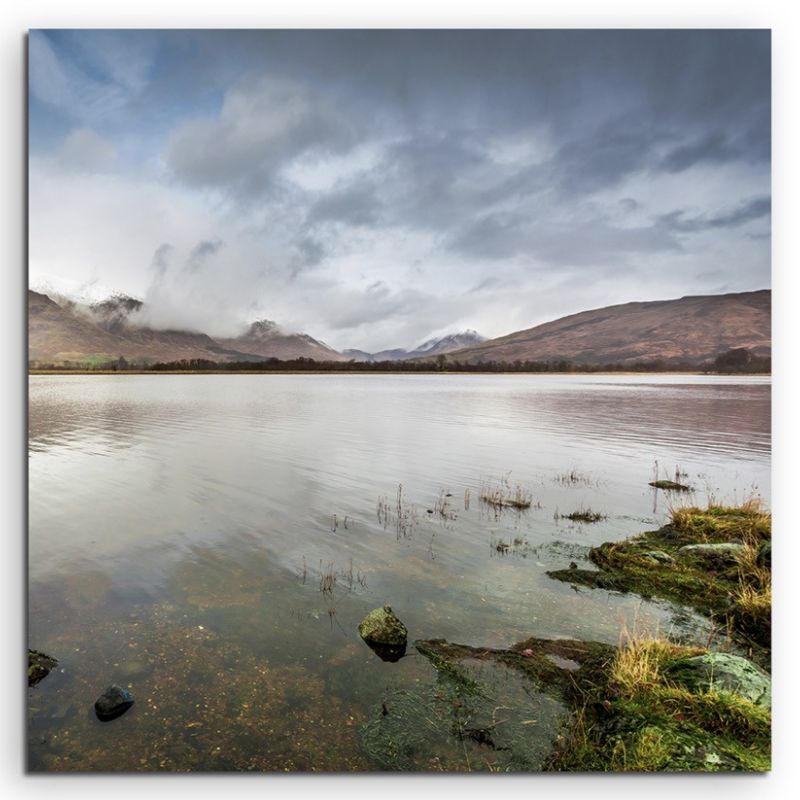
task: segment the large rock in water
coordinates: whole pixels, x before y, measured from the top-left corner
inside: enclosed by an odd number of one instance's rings
[[[398,619],[389,606],[385,604],[383,608],[373,609],[362,621],[359,626],[359,634],[378,656],[387,661],[396,661],[404,655],[406,649],[408,633],[406,626]]]
[[[669,676],[691,689],[705,691],[716,689],[728,691],[744,697],[757,705],[767,708],[771,706],[771,679],[768,673],[745,658],[727,653],[710,652],[703,655],[683,659],[670,666]]]
[[[110,685],[95,702],[95,710],[99,719],[103,721],[108,721],[114,719],[124,713],[134,703],[133,698],[127,690],[117,685]]]

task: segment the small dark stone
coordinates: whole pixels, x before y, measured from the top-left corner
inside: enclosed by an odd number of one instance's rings
[[[134,700],[130,693],[125,689],[117,685],[110,685],[95,702],[95,710],[99,719],[103,721],[110,721],[121,715],[133,705]]]

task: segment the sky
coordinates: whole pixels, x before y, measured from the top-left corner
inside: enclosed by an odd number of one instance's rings
[[[98,300],[115,291],[142,298],[146,323],[234,336],[254,319],[269,318],[288,331],[303,331],[339,349],[411,347],[430,337],[471,328],[491,338],[579,311],[624,302],[759,289],[770,287],[770,40],[769,31],[447,30],[318,31],[40,30],[29,34],[29,278],[31,286]]]

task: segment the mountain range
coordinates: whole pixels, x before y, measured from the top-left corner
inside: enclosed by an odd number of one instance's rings
[[[370,353],[355,349],[347,349],[342,351],[343,355],[352,360],[368,362],[409,360],[419,358],[426,358],[447,353],[485,342],[486,338],[474,330],[469,329],[463,332],[451,334],[438,338],[429,339],[412,350],[400,348],[386,350]]]
[[[120,294],[96,303],[78,302],[29,290],[29,360],[33,366],[71,362],[85,364],[100,363],[121,358],[141,364],[192,359],[226,362],[308,358],[317,361],[385,361],[441,359],[467,364],[565,360],[577,365],[630,364],[647,361],[701,365],[734,348],[744,348],[757,356],[769,356],[771,349],[770,290],[731,294],[690,296],[674,300],[626,303],[578,313],[487,341],[473,329],[429,340],[411,349],[399,348],[372,353],[361,350],[338,351],[305,333],[285,333],[272,320],[256,320],[239,337],[215,338],[196,331],[156,329],[141,322],[142,301]]]
[[[99,302],[81,302],[57,294],[55,300],[44,293],[28,290],[29,328],[29,361],[35,364],[56,364],[71,361],[86,363],[101,363],[121,358],[142,364],[189,359],[201,359],[220,362],[257,361],[273,358],[288,360],[303,358],[329,362],[395,360],[435,355],[484,341],[474,330],[430,340],[412,350],[398,349],[375,354],[358,351],[339,352],[305,333],[284,333],[275,322],[266,319],[255,321],[238,337],[213,338],[203,333],[153,328],[137,320],[144,305],[140,300],[124,295],[115,295]]]

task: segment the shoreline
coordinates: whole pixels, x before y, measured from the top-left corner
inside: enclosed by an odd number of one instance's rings
[[[502,371],[443,370],[399,370],[319,369],[297,370],[286,369],[264,370],[134,370],[29,369],[27,373],[29,377],[47,375],[61,376],[70,375],[268,375],[301,375],[305,374],[320,375],[326,374],[345,375],[511,375],[556,376],[561,377],[570,375],[583,376],[595,375],[602,376],[657,376],[669,375],[678,376],[743,377],[772,377],[772,372],[754,372],[728,373],[701,371],[639,371],[635,370],[589,371],[574,370],[561,372],[553,371],[531,372],[514,370]]]

